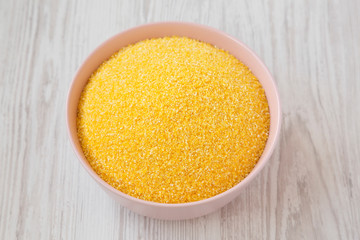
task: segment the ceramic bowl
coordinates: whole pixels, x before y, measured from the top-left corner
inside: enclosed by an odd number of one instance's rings
[[[78,70],[73,80],[68,94],[67,105],[67,125],[70,141],[81,164],[95,181],[112,197],[117,200],[120,204],[137,213],[154,218],[175,220],[182,219],[187,219],[201,216],[214,211],[222,207],[234,199],[259,173],[268,161],[275,147],[279,134],[281,122],[281,115],[279,98],[277,89],[274,81],[269,71],[259,58],[244,44],[238,40],[218,30],[205,26],[191,23],[171,22],[162,22],[143,25],[124,31],[118,34],[106,41],[97,48],[87,57]],[[80,95],[90,76],[98,67],[102,63],[121,48],[139,41],[151,38],[165,37],[166,36],[184,36],[206,42],[226,50],[248,66],[261,83],[265,91],[269,105],[270,113],[270,126],[269,137],[262,155],[255,167],[245,179],[232,188],[216,196],[203,200],[189,203],[173,204],[158,203],[139,199],[129,196],[114,188],[101,179],[90,166],[83,153],[78,139],[76,123],[77,108]]]

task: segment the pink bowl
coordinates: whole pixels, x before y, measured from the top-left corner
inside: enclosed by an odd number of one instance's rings
[[[147,24],[130,29],[118,34],[106,41],[97,48],[90,55],[79,68],[73,80],[68,94],[67,105],[67,123],[68,131],[71,143],[76,154],[81,163],[86,170],[105,191],[124,206],[137,213],[154,218],[175,220],[180,219],[187,219],[202,216],[218,209],[233,200],[255,177],[263,168],[268,161],[275,147],[279,134],[281,122],[281,115],[279,98],[276,86],[270,73],[266,67],[258,57],[247,47],[243,43],[224,33],[215,29],[209,27],[191,23],[171,22]],[[77,111],[77,107],[80,95],[90,76],[98,67],[98,66],[121,48],[145,39],[152,38],[170,36],[184,36],[206,42],[228,51],[248,66],[259,80],[265,91],[269,105],[270,111],[270,128],[269,137],[263,153],[257,164],[250,174],[241,182],[227,191],[213,197],[203,200],[195,202],[176,204],[166,204],[153,202],[142,200],[132,197],[117,190],[101,179],[93,170],[84,156],[77,135],[76,119]]]

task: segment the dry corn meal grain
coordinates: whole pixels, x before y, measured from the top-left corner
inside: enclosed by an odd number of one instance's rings
[[[270,118],[267,100],[263,89],[258,80],[245,65],[227,52],[206,43],[184,37],[166,37],[146,40],[125,47],[102,64],[92,75],[82,93],[78,108],[77,126],[79,139],[85,156],[98,175],[113,187],[136,198],[163,203],[182,203],[196,201],[214,196],[231,188],[245,178],[254,167],[263,152],[268,136]]]

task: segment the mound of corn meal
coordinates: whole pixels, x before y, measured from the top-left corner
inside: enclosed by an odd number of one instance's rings
[[[227,52],[206,43],[184,37],[167,37],[146,40],[125,47],[105,61],[92,75],[82,93],[78,108],[77,125],[79,139],[85,156],[92,167],[100,177],[112,186],[124,193],[140,199],[163,203],[181,203],[197,201],[211,197],[230,189],[244,179],[252,170],[262,154],[268,137],[270,118],[268,105],[264,90],[249,68]]]

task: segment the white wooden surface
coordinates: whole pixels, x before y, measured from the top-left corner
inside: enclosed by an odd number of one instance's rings
[[[178,1],[145,0],[141,1],[80,1],[0,0],[0,239],[289,239],[360,239],[360,63],[360,1],[289,1],[285,0],[263,1]],[[262,58],[275,77],[281,97],[283,112],[283,127],[280,142],[268,166],[246,190],[232,203],[208,216],[186,221],[162,221],[139,216],[122,207],[103,192],[81,167],[70,146],[66,132],[65,117],[66,94],[73,75],[84,58],[99,44],[116,33],[143,23],[167,20],[189,21],[209,25],[229,33],[247,44]]]

